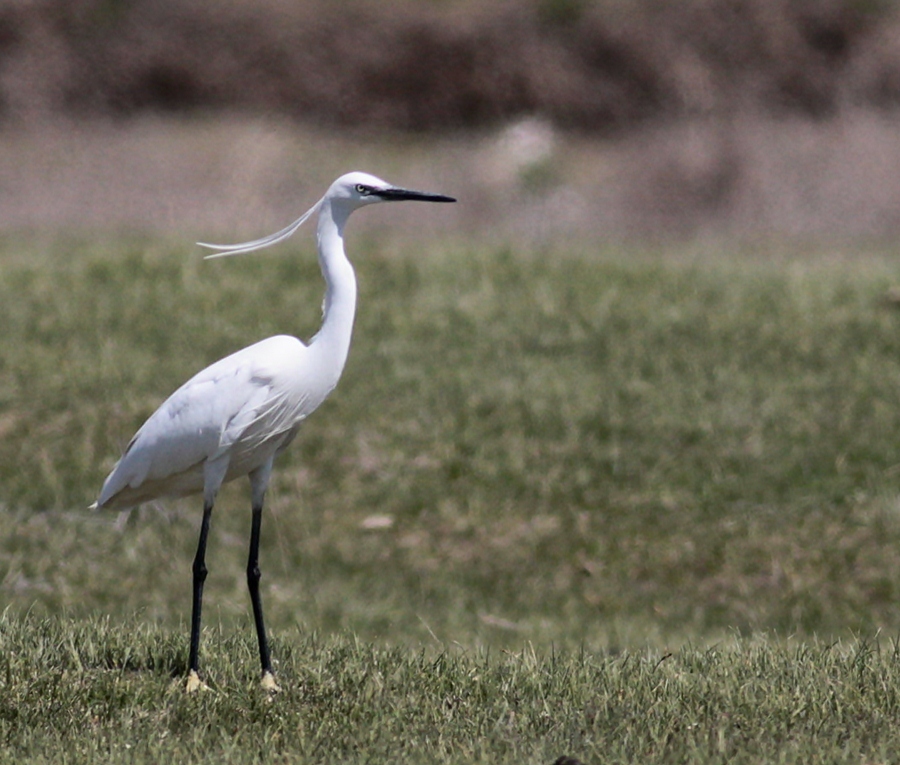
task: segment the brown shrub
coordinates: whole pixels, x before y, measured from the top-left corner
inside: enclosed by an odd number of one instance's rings
[[[828,116],[846,103],[882,107],[900,103],[900,16],[894,3],[852,0],[687,0],[678,3],[638,2],[616,4],[578,0],[431,3],[407,2],[248,0],[203,4],[185,0],[8,0],[0,9],[0,113],[9,118],[59,114],[130,114],[142,111],[228,110],[289,115],[303,121],[368,129],[453,130],[477,128],[529,114],[539,114],[564,127],[609,132],[657,118],[743,110]]]

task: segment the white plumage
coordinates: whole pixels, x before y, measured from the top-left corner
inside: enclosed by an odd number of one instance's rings
[[[280,335],[257,342],[205,368],[177,389],[139,429],[103,485],[96,507],[120,510],[162,496],[182,496],[203,491],[204,512],[194,569],[193,601],[188,691],[202,686],[197,673],[203,584],[206,578],[205,551],[211,512],[222,483],[247,474],[251,483],[253,521],[247,575],[256,626],[265,688],[276,690],[266,637],[259,594],[258,546],[263,502],[275,455],[291,442],[301,422],[323,402],[339,380],[349,349],[356,304],[356,279],[343,247],[343,229],[350,214],[359,207],[378,202],[406,200],[453,202],[451,197],[401,189],[365,173],[353,172],[338,178],[319,201],[297,221],[273,235],[238,245],[202,245],[220,251],[211,257],[240,254],[276,244],[290,236],[313,214],[318,213],[317,233],[319,261],[326,284],[322,327],[307,345],[295,337]]]
[[[296,337],[274,336],[241,350],[204,369],[176,390],[140,428],[101,490],[98,506],[113,509],[125,508],[161,496],[183,496],[203,490],[207,483],[214,492],[221,483],[248,474],[269,460],[292,439],[300,422],[317,408],[337,382],[337,373],[328,382],[316,363],[316,355]],[[222,481],[208,480],[221,472]]]

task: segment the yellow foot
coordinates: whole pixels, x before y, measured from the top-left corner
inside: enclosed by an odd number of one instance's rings
[[[191,670],[188,677],[185,689],[187,693],[192,693],[201,690],[205,691],[210,689],[199,677],[195,670]]]
[[[276,693],[282,690],[275,680],[274,675],[270,672],[266,671],[264,674],[261,681],[261,686],[264,690],[272,693]]]

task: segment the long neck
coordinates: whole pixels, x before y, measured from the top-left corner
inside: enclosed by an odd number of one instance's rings
[[[326,284],[323,312],[323,323],[320,330],[310,341],[310,350],[315,353],[328,371],[334,375],[333,385],[337,382],[345,363],[349,350],[355,313],[357,285],[353,268],[346,256],[343,245],[343,231],[349,212],[341,207],[336,207],[326,198],[319,209],[317,238],[320,265]]]

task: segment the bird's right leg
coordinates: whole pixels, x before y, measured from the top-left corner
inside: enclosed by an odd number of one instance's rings
[[[261,574],[259,566],[259,550],[261,523],[265,493],[272,472],[273,458],[269,460],[250,474],[252,501],[252,517],[251,536],[247,569],[247,581],[252,605],[257,636],[262,673],[261,685],[266,690],[273,693],[281,690],[275,681],[264,623],[262,606],[259,589]]]
[[[280,691],[274,677],[264,622],[262,606],[259,589],[261,574],[259,566],[259,550],[261,519],[263,508],[260,503],[252,508],[252,516],[251,539],[247,570],[247,581],[250,595],[258,641],[260,659],[262,670],[262,687],[270,691]]]
[[[189,664],[189,671],[186,690],[192,692],[204,687],[198,673],[202,602],[203,590],[208,571],[205,562],[206,547],[213,504],[205,501],[198,545],[192,568],[193,578],[193,592],[191,626]]]

